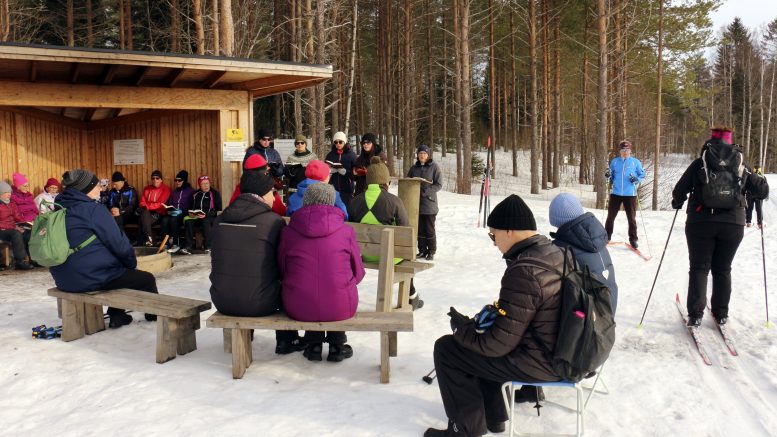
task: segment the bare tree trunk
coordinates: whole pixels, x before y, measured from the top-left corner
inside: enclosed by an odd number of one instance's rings
[[[455,73],[454,77],[455,93],[455,107],[456,125],[458,129],[456,137],[457,189],[457,193],[464,193],[463,172],[464,174],[463,138],[465,129],[463,125],[463,93],[462,89],[463,85],[463,58],[461,55],[461,42],[462,38],[461,23],[461,0],[454,0],[453,26],[454,44]]]
[[[433,25],[432,16],[430,9],[430,2],[426,2],[425,10],[427,19],[426,23],[427,31],[426,35],[427,39],[427,45],[426,43],[427,53],[428,74],[427,85],[427,92],[429,104],[428,111],[428,143],[430,148],[434,151],[434,120],[436,96],[434,78],[434,61],[432,57],[432,47],[433,43],[432,36],[432,29]]]
[[[349,132],[350,119],[351,113],[351,107],[356,69],[355,65],[357,54],[356,52],[357,46],[358,13],[358,0],[352,0],[353,5],[352,18],[352,43],[350,65],[350,75],[347,96],[345,124],[345,132]]]
[[[624,58],[622,23],[622,7],[625,0],[614,0],[613,5],[614,41],[613,42],[614,47],[613,60],[613,68],[614,106],[614,137],[618,142],[626,138],[626,129],[625,104],[624,100],[625,90],[625,79],[622,73],[623,62]]]
[[[404,17],[403,58],[402,63],[403,71],[402,78],[403,82],[402,101],[402,110],[404,118],[403,123],[403,147],[404,151],[403,156],[403,174],[407,174],[412,164],[413,149],[412,124],[414,116],[414,109],[411,84],[413,80],[412,63],[412,22],[411,18],[412,12],[412,6],[410,0],[404,0]]]
[[[657,57],[658,61],[657,70],[657,85],[656,108],[656,136],[654,153],[653,172],[653,183],[652,206],[653,211],[658,210],[658,198],[660,157],[661,135],[662,103],[663,56],[663,24],[664,0],[659,0],[659,16],[658,39],[658,48]]]
[[[325,63],[324,51],[326,46],[325,25],[325,20],[324,20],[326,0],[316,0],[316,14],[315,18],[316,34],[316,63],[321,64]],[[325,89],[323,83],[316,86],[316,102],[317,106],[316,111],[317,120],[316,123],[318,127],[315,138],[317,143],[323,145],[325,142],[325,133],[323,128],[325,125]],[[319,156],[326,156],[324,154]]]
[[[547,188],[547,183],[552,181],[551,167],[550,120],[550,77],[549,38],[548,29],[549,25],[548,21],[549,17],[548,4],[548,0],[541,0],[542,10],[542,48],[543,56],[542,85],[542,138],[543,168],[541,181],[543,190]]]
[[[124,4],[125,8],[125,19],[126,41],[126,49],[131,51],[133,48],[133,36],[132,13],[132,0],[125,0]]]
[[[540,150],[538,102],[537,53],[537,34],[536,23],[537,19],[536,0],[529,0],[529,35],[530,57],[530,72],[531,90],[530,94],[531,102],[531,154],[530,152],[531,162],[530,168],[531,176],[531,194],[538,194],[540,187],[540,178],[538,162]],[[598,0],[602,2],[605,0]]]
[[[759,129],[760,132],[758,160],[759,160],[763,153],[764,139],[764,101],[763,97],[764,91],[764,80],[766,64],[766,60],[763,56],[761,59],[760,77],[759,84],[759,114],[760,118]]]
[[[461,47],[462,69],[462,121],[463,137],[462,141],[463,155],[462,182],[464,190],[460,194],[471,194],[472,167],[471,109],[472,105],[471,56],[469,42],[471,0],[462,0],[461,15]]]
[[[775,65],[775,61],[772,61],[772,73],[770,85],[769,95],[768,112],[766,126],[765,139],[765,143],[763,149],[759,158],[759,162],[762,168],[765,170],[766,162],[766,156],[768,148],[769,136],[770,127],[771,123],[773,96],[775,76],[775,70],[777,70]]]
[[[328,149],[327,145],[318,141],[321,135],[319,130],[323,130],[323,125],[319,126],[317,114],[318,104],[318,86],[306,89],[308,95],[307,118],[309,127],[310,135],[313,140],[314,152],[318,157],[324,157]],[[310,63],[314,62],[315,57],[314,46],[314,35],[313,30],[314,14],[312,0],[305,0],[306,34],[306,41],[305,45],[306,55],[306,62]]]
[[[590,183],[590,171],[588,143],[589,130],[588,100],[589,88],[588,84],[589,64],[588,51],[586,50],[583,55],[582,89],[581,104],[581,133],[579,142],[580,144],[580,164],[578,180],[580,184]],[[590,25],[590,14],[586,11],[585,18],[584,46],[588,48]]]
[[[211,12],[210,23],[212,46],[212,52],[214,56],[219,56],[221,49],[220,33],[219,8],[219,0],[211,0]]]
[[[10,0],[0,0],[0,42],[4,42],[9,41],[10,35],[10,11],[9,4]]]
[[[67,14],[67,45],[70,47],[74,47],[74,9],[73,0],[67,0],[66,12]]]
[[[301,0],[292,0],[289,9],[290,9],[291,21],[289,24],[291,29],[291,42],[290,46],[291,54],[291,60],[298,63],[302,57],[301,47],[302,43]],[[297,89],[294,93],[294,112],[295,134],[305,134],[302,113],[302,92]],[[307,133],[312,135],[312,132]]]
[[[94,46],[94,38],[93,23],[94,17],[92,5],[92,0],[86,0],[86,17],[87,33],[87,37],[86,46],[90,48]]]
[[[553,98],[554,114],[554,119],[553,123],[554,129],[553,152],[553,181],[552,185],[554,188],[559,187],[560,179],[560,164],[562,124],[561,115],[561,72],[560,49],[560,24],[561,18],[558,14],[554,20],[554,44],[555,78]]]
[[[202,17],[202,0],[193,0],[193,17],[195,25],[196,37],[196,51],[198,55],[205,55],[205,40],[203,24]]]
[[[607,12],[605,4],[605,0],[597,0],[597,25],[599,46],[598,75],[598,130],[595,160],[595,167],[594,184],[597,194],[597,208],[604,208],[605,198],[608,194],[605,187],[603,175],[607,164],[607,115],[608,103],[607,88],[608,84],[607,73],[608,64],[607,57]]]
[[[496,124],[496,111],[497,100],[495,76],[495,69],[496,65],[495,60],[494,25],[493,0],[488,0],[489,24],[489,78],[489,133],[491,140],[491,150],[495,151],[497,147]],[[496,175],[494,169],[486,169],[491,171],[492,176]],[[491,153],[492,159],[495,158],[495,153]],[[495,167],[495,162],[491,162]],[[487,151],[487,156],[489,155]]]
[[[230,57],[234,55],[234,27],[232,11],[232,0],[221,0],[220,5],[220,12],[219,16],[220,28],[220,40],[221,54]]]
[[[442,145],[441,149],[443,158],[447,155],[448,137],[448,77],[448,71],[447,38],[448,31],[445,28],[445,14],[443,11],[443,29],[442,33],[443,37],[443,45],[442,43],[443,55],[442,82],[443,98],[442,102],[443,106],[442,123]]]
[[[517,98],[516,59],[515,36],[514,13],[511,8],[510,15],[510,32],[511,48],[510,52],[511,62],[511,71],[510,76],[511,80],[510,93],[510,126],[509,130],[511,137],[512,169],[512,177],[518,177],[517,162],[517,153],[520,121]]]

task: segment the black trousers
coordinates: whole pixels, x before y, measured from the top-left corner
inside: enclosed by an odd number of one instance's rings
[[[150,211],[146,209],[141,209],[139,217],[140,227],[140,235],[138,239],[140,243],[145,243],[145,240],[150,236],[153,240],[152,226],[160,221],[162,217],[159,213]]]
[[[452,335],[445,335],[437,340],[434,347],[434,362],[440,391],[446,414],[450,420],[456,423],[459,428],[463,428],[467,436],[480,436],[487,433],[486,421],[494,423],[506,421],[508,417],[504,405],[501,387],[504,382],[515,380],[529,381],[533,379],[509,362],[508,357],[487,357],[464,348],[457,343]]]
[[[104,290],[109,290],[125,288],[133,289],[151,293],[158,294],[155,278],[151,273],[144,271],[133,269],[127,269],[123,275],[105,284],[102,288]],[[107,311],[108,315],[112,315],[125,312],[124,309],[109,307]]]
[[[606,232],[609,240],[613,234],[614,221],[620,209],[621,205],[623,205],[628,221],[628,233],[629,241],[638,241],[636,217],[637,201],[636,196],[620,196],[611,194],[609,198],[608,209],[608,213],[605,225]]]
[[[189,219],[184,222],[186,231],[186,247],[193,250],[195,243],[194,237],[195,231],[195,226],[199,226],[202,228],[203,236],[203,249],[208,249],[211,245],[211,231],[216,217],[206,216],[205,218],[199,219]]]
[[[347,341],[347,336],[345,332],[341,331],[306,331],[304,337],[304,341],[308,344],[328,342],[331,345],[344,345]]]
[[[0,230],[0,240],[8,242],[11,244],[11,248],[14,258],[17,263],[22,262],[27,255],[26,243],[24,234],[14,229],[10,229],[8,230]],[[29,235],[29,231],[24,233]],[[27,238],[28,241],[29,236]]]
[[[129,223],[133,221],[133,214],[129,213],[121,213],[117,216],[113,217],[115,221],[121,232],[127,235],[124,226]]]
[[[727,318],[731,293],[731,265],[744,233],[743,226],[730,223],[710,223],[687,224],[685,230],[689,256],[689,281],[687,301],[687,309],[690,317],[702,317],[706,304],[707,276],[712,269],[712,284],[711,309],[714,316]]]
[[[753,209],[755,209],[757,216],[757,224],[763,224],[762,200],[757,200],[749,197],[747,198],[746,219],[746,223],[752,223],[752,217]]]
[[[418,252],[427,253],[436,254],[436,231],[435,227],[436,215],[424,214],[420,214],[418,222],[418,235],[417,239],[418,243]]]
[[[180,230],[183,225],[183,218],[186,217],[182,215],[176,216],[167,215],[162,217],[161,222],[161,230],[163,235],[170,235],[170,243],[174,245],[181,245],[180,236]]]

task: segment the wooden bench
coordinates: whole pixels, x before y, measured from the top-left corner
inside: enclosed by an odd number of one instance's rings
[[[388,383],[390,374],[389,358],[397,356],[397,332],[413,332],[413,312],[409,304],[410,282],[416,272],[430,268],[433,264],[415,262],[416,244],[416,231],[410,227],[402,227],[348,223],[356,232],[356,236],[363,255],[381,257],[378,263],[365,265],[366,268],[374,268],[378,270],[378,282],[375,311],[360,311],[351,319],[334,322],[304,322],[292,320],[282,313],[264,317],[232,317],[216,312],[206,320],[206,327],[224,329],[224,351],[232,353],[232,368],[233,378],[241,379],[252,361],[251,341],[253,329],[337,331],[380,331],[380,383]],[[392,304],[394,283],[400,283],[396,308]],[[396,265],[392,264],[395,257],[407,259]]]
[[[57,298],[59,316],[62,320],[62,340],[67,342],[81,338],[86,334],[92,334],[105,330],[105,324],[102,307],[107,306],[157,315],[156,362],[160,364],[197,349],[195,331],[200,328],[200,313],[211,308],[211,302],[168,295],[156,294],[130,289],[122,289],[81,293],[70,293],[54,288],[48,290],[48,295]]]

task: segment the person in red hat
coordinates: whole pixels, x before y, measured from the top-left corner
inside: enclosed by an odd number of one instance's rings
[[[54,178],[49,178],[44,185],[44,189],[34,200],[40,214],[55,210],[54,209],[54,203],[59,191],[59,181]]]
[[[327,164],[319,160],[313,160],[307,165],[305,173],[306,179],[301,182],[297,185],[297,191],[289,196],[286,214],[290,217],[297,210],[303,206],[303,199],[305,191],[310,185],[317,183],[329,183],[331,169]],[[345,221],[348,221],[348,215],[347,208],[341,198],[339,191],[336,191],[335,206],[343,211],[345,215]]]
[[[631,156],[632,146],[631,141],[625,140],[619,144],[620,156],[615,158],[610,162],[609,167],[605,174],[612,188],[608,203],[608,213],[605,225],[608,241],[612,238],[614,222],[622,204],[627,215],[629,243],[636,250],[638,246],[636,215],[638,196],[637,188],[644,178],[645,173],[639,160]]]
[[[245,161],[243,167],[244,171],[257,171],[267,173],[268,171],[268,165],[266,160],[260,155],[254,154],[255,155],[248,156]],[[286,207],[277,191],[273,191],[273,195],[274,201],[272,207],[272,211],[281,216],[286,215]],[[239,182],[235,188],[229,202],[230,205],[236,200],[241,193],[241,187]]]

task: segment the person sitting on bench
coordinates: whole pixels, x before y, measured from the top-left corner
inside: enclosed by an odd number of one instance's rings
[[[201,227],[203,235],[203,250],[208,253],[210,252],[212,237],[212,228],[218,212],[222,210],[222,201],[219,192],[210,186],[210,178],[206,175],[201,175],[198,179],[199,190],[194,193],[191,207],[188,211],[188,216],[183,219],[186,231],[186,246],[179,251],[183,254],[190,254],[195,244],[194,238],[195,226]]]
[[[138,205],[138,195],[136,189],[127,182],[125,177],[121,172],[117,171],[112,174],[112,188],[109,193],[108,207],[114,219],[121,231],[126,234],[125,225],[133,221],[135,211]]]
[[[285,309],[290,318],[301,321],[324,322],[345,320],[354,317],[359,302],[357,286],[365,275],[355,231],[344,223],[344,214],[335,205],[335,188],[327,183],[317,183],[307,187],[303,200],[303,207],[296,212],[281,233],[281,241],[278,252],[278,263],[283,279],[282,295]],[[346,333],[341,331],[306,331],[304,340],[307,346],[303,355],[310,361],[322,361],[322,344],[326,337],[329,344],[328,361],[339,362],[354,355],[351,346],[346,344],[347,338]]]
[[[213,226],[211,261],[210,288],[211,299],[218,311],[225,315],[241,317],[259,317],[271,315],[282,308],[281,293],[281,277],[276,257],[281,231],[286,225],[284,219],[272,211],[274,178],[266,172],[267,166],[265,161],[263,166],[253,169],[245,169],[240,180],[241,193],[215,220]],[[304,346],[296,331],[276,331],[276,354],[287,354],[303,350]]]
[[[97,177],[92,172],[82,169],[73,169],[64,173],[62,181],[65,191],[57,197],[57,203],[67,209],[66,216],[67,239],[72,247],[78,246],[94,235],[96,239],[68,257],[65,263],[49,268],[58,290],[79,293],[101,290],[109,290],[126,288],[158,294],[155,278],[152,273],[136,270],[137,262],[134,250],[125,234],[121,232],[107,208],[95,202],[99,198],[100,188]],[[109,327],[118,328],[132,322],[133,318],[122,309],[110,307],[107,312],[110,317]],[[156,315],[146,313],[145,318],[148,322],[156,320]]]
[[[15,261],[15,268],[19,270],[28,270],[33,268],[32,264],[28,263],[25,259],[28,255],[25,242],[25,231],[29,236],[29,232],[16,224],[25,221],[19,210],[15,202],[11,199],[12,193],[12,189],[10,185],[4,181],[0,181],[0,241],[5,241],[10,243]]]
[[[172,190],[163,181],[163,177],[160,170],[154,170],[151,174],[151,183],[144,188],[138,209],[140,218],[140,237],[138,240],[138,245],[153,246],[154,242],[152,234],[152,228],[153,224],[160,222],[161,218],[167,215],[167,211],[164,204],[169,198]]]

